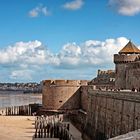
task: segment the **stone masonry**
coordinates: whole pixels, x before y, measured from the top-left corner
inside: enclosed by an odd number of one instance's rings
[[[114,54],[114,62],[116,66],[116,71],[115,84],[115,88],[120,89],[135,89],[140,90],[140,51],[132,42],[128,42],[128,44],[118,53],[120,54]]]
[[[132,92],[125,92],[109,91],[98,91],[92,90],[89,86],[88,93],[88,105],[87,120],[83,134],[85,134],[83,136],[85,140],[103,140],[113,137],[130,132],[135,130],[140,129],[140,93]],[[88,139],[87,138],[88,135]]]
[[[83,80],[47,80],[43,81],[43,107],[47,110],[72,110],[79,109],[80,107],[80,87],[83,85],[87,85],[87,81],[85,80],[81,81]]]

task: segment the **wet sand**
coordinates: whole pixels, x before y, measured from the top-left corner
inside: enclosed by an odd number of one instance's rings
[[[32,140],[32,137],[34,133],[35,129],[34,128],[34,124],[33,126],[35,118],[34,116],[0,116],[0,140]]]

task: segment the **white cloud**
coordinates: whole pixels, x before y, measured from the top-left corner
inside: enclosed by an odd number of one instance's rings
[[[51,14],[47,7],[42,7],[42,9],[41,9],[43,14],[46,16],[50,15]]]
[[[12,79],[19,79],[17,78],[21,77],[21,79],[26,79],[30,80],[32,75],[31,70],[34,71],[38,71],[39,68],[47,63],[47,57],[50,57],[50,52],[47,50],[45,48],[40,41],[36,40],[35,41],[23,42],[18,42],[13,45],[7,47],[7,48],[0,50],[0,66],[3,67],[9,71],[10,74],[11,72],[10,77]]]
[[[80,9],[83,5],[84,4],[83,0],[73,0],[73,1],[65,3],[63,6],[63,8],[70,10],[76,10]]]
[[[49,16],[51,13],[46,6],[43,6],[42,4],[36,7],[30,11],[29,12],[29,16],[32,17],[37,17],[41,14],[45,16]]]
[[[111,9],[116,9],[118,13],[123,15],[130,16],[136,15],[136,14],[140,13],[140,0],[109,0],[109,5],[113,8]]]
[[[27,70],[14,70],[16,71],[12,71],[10,75],[10,77],[11,79],[20,80],[18,79],[23,80],[25,79],[32,80],[32,74],[31,76],[32,72],[33,71]]]
[[[119,37],[121,38],[113,39],[106,39],[105,41],[91,40],[86,41],[82,44],[70,43],[65,44],[60,51],[56,54],[52,53],[44,47],[40,41],[34,40],[36,41],[22,42],[18,42],[16,43],[12,46],[7,47],[6,49],[0,50],[0,64],[14,65],[18,65],[22,68],[27,68],[33,66],[35,67],[46,64],[52,66],[62,67],[67,65],[72,66],[89,65],[93,65],[107,63],[112,63],[113,54],[118,52],[128,41],[125,37]]]
[[[113,54],[118,52],[128,41],[126,38],[122,37],[115,39],[107,39],[104,41],[90,40],[86,41],[80,45],[78,45],[75,43],[69,43],[63,46],[62,50],[58,53],[57,57],[57,61],[59,62],[57,66],[63,68],[61,67],[65,68],[82,67],[82,66],[84,67],[88,66],[95,67],[98,65],[106,65],[113,64]]]
[[[38,8],[35,8],[30,11],[29,12],[29,16],[32,17],[37,17],[39,14]]]
[[[35,40],[36,41],[22,42],[18,42],[16,43],[12,46],[8,46],[6,49],[0,50],[0,64],[4,64],[8,63],[10,64],[19,63],[31,65],[31,64],[36,65],[40,65],[46,63],[46,57],[47,53],[49,54],[42,45],[43,44],[39,41]]]
[[[67,72],[70,76],[71,71],[73,76],[75,79],[78,75],[74,75],[75,68],[80,69],[79,74],[89,75],[87,74],[91,71],[82,71],[82,69],[94,68],[108,66],[113,66],[113,54],[117,53],[125,46],[128,41],[128,39],[124,37],[119,37],[121,38],[111,39],[106,39],[105,41],[93,40],[88,40],[80,44],[73,43],[69,43],[65,44],[59,52],[55,53],[50,52],[50,51],[43,46],[41,42],[37,40],[33,41],[25,42],[18,42],[13,45],[6,47],[8,48],[2,49],[0,51],[0,66],[1,72],[4,71],[4,76],[6,72],[7,71],[10,79],[17,80],[23,79],[30,80],[34,79],[36,77],[40,77],[41,74],[44,79],[46,75],[49,77],[58,76],[57,73],[64,76]],[[64,72],[64,74],[60,74]]]

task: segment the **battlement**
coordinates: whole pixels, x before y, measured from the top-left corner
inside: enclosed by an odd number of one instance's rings
[[[115,72],[114,70],[108,70],[104,71],[102,70],[98,70],[98,75],[100,75],[111,74]]]
[[[89,81],[85,80],[45,80],[43,81],[42,81],[44,86],[53,86],[51,85],[58,86],[76,86],[87,85],[87,82]]]
[[[126,54],[128,55],[124,54],[114,54],[114,63],[117,63],[115,64],[120,63],[125,63],[134,62],[139,55],[137,54],[128,54],[130,55]]]

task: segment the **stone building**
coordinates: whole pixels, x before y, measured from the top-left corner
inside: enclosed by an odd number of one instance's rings
[[[140,89],[140,51],[130,40],[127,45],[121,50],[120,50],[118,54],[114,54],[114,62],[116,65],[115,71],[116,73],[115,87],[118,89]]]
[[[115,71],[113,70],[108,70],[104,71],[102,70],[98,70],[97,77],[90,81],[89,84],[90,85],[94,85],[95,87],[95,89],[107,90],[110,89],[111,90],[115,88]]]
[[[98,90],[99,88],[106,89],[140,89],[140,51],[130,40],[127,45],[121,50],[120,50],[118,54],[114,54],[115,71],[111,70],[103,71],[99,70],[96,78],[89,82],[85,80],[46,80],[42,81],[42,90],[43,96],[42,100],[43,108],[47,111],[58,111],[66,113],[69,113],[70,119],[78,129],[82,132],[84,140],[104,140],[107,138],[115,137],[115,136],[139,129],[140,129],[140,92],[138,93],[132,92],[127,90],[123,91],[105,91],[95,90],[94,84]]]
[[[135,89],[140,90],[140,51],[130,40],[122,50],[120,50],[118,54],[114,54],[114,63],[116,64],[115,71],[111,70],[104,71],[102,70],[98,70],[98,72],[97,77],[90,81],[89,84],[90,85],[94,85],[95,87],[93,88],[98,89],[104,90],[113,89],[126,89],[133,90]]]

